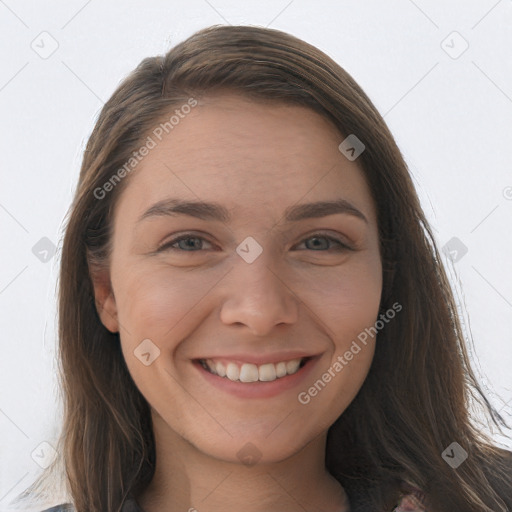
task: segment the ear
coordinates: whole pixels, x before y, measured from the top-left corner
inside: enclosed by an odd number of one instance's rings
[[[119,332],[118,316],[114,293],[111,285],[110,274],[108,270],[95,268],[90,266],[90,274],[94,289],[95,303],[98,314],[102,323],[110,332],[114,333]]]

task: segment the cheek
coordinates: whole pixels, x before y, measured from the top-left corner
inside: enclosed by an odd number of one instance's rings
[[[180,277],[166,278],[158,272],[154,272],[142,279],[132,280],[126,283],[123,300],[119,308],[120,321],[125,328],[126,333],[133,344],[139,338],[153,338],[159,346],[163,340],[175,339],[180,325],[200,302],[205,292],[205,283],[201,280],[178,278]]]
[[[122,342],[132,351],[145,339],[151,339],[163,350],[171,350],[197,326],[213,309],[222,307],[222,297],[217,296],[218,284],[226,272],[226,268],[214,267],[202,269],[178,270],[153,264],[139,266],[126,263],[117,265],[117,272],[112,275]],[[304,316],[298,321],[318,322],[321,330],[338,343],[346,343],[347,338],[355,336],[367,326],[373,324],[378,313],[382,284],[381,267],[377,252],[366,251],[354,255],[343,264],[336,266],[307,265],[287,268],[285,272],[280,274],[284,284],[282,293],[290,293],[286,288],[291,290]]]
[[[171,362],[182,340],[189,336],[194,327],[201,323],[201,309],[198,305],[211,286],[202,278],[192,279],[190,275],[182,276],[166,271],[139,269],[132,267],[122,275],[118,275],[118,285],[116,293],[116,302],[118,309],[122,352],[130,373],[140,391],[152,405],[156,406],[154,391],[156,384],[160,390],[163,383],[167,383],[171,390],[174,382],[168,373],[175,374]],[[168,405],[174,404],[175,397],[172,393],[166,397],[169,401]]]
[[[359,259],[355,259],[335,269],[317,271],[314,276],[303,277],[296,282],[296,287],[301,290],[300,297],[329,331],[329,335],[336,341],[346,341],[347,336],[355,336],[369,325],[373,325],[378,315],[382,290],[382,277],[380,260],[369,257]]]
[[[301,408],[308,412],[308,417],[305,421],[305,428],[328,428],[346,409],[358,393],[368,374],[373,359],[376,339],[372,330],[378,317],[382,286],[382,280],[379,266],[360,265],[345,269],[325,280],[317,279],[311,289],[310,302],[316,304],[315,312],[322,323],[321,325],[330,339],[330,348],[315,372],[299,392],[297,398]],[[317,418],[310,422],[309,418]]]
[[[121,331],[125,332],[125,338],[130,340],[130,344],[138,343],[146,338],[162,341],[179,338],[179,334],[203,310],[222,306],[211,301],[215,298],[214,285],[222,279],[226,269],[209,269],[187,272],[158,267],[142,268],[124,266],[124,270],[117,275],[117,281],[114,286]],[[281,274],[282,279],[296,297],[297,302],[301,302],[314,313],[317,320],[322,322],[330,331],[330,335],[335,335],[341,328],[345,334],[363,328],[369,323],[373,323],[378,312],[382,285],[380,261],[371,254],[367,254],[337,267],[319,266],[315,268],[289,270],[285,275]],[[282,293],[286,293],[285,285]]]

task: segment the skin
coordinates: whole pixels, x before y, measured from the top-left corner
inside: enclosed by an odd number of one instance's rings
[[[109,271],[94,273],[93,279],[102,322],[111,332],[119,332],[123,354],[134,381],[151,407],[157,454],[156,472],[148,488],[136,499],[145,512],[198,510],[212,512],[241,510],[274,512],[314,510],[332,512],[350,510],[343,488],[325,469],[325,447],[327,431],[355,397],[368,373],[374,353],[374,337],[306,406],[297,400],[298,392],[306,390],[326,372],[366,327],[373,326],[377,318],[382,288],[382,273],[375,208],[360,165],[341,154],[337,147],[344,138],[328,120],[308,108],[255,102],[229,92],[205,98],[146,156],[133,173],[115,208],[113,246]],[[191,361],[214,350],[216,355],[243,351],[263,355],[281,350],[298,349],[321,355],[305,383],[270,398],[240,398],[218,389],[199,376]],[[169,197],[222,203],[234,216],[230,222],[197,219],[189,216],[154,216],[137,223],[138,217],[156,202]],[[285,223],[284,208],[298,204],[344,198],[364,214],[368,222],[346,213]],[[264,250],[250,265],[235,252],[238,245],[250,235]],[[160,349],[160,355],[147,367],[133,352],[147,338]],[[255,465],[245,465],[236,453],[251,442],[261,458]],[[191,230],[192,239],[174,244],[174,248],[156,253],[157,247]],[[338,244],[316,236],[332,236],[353,248],[336,251]]]

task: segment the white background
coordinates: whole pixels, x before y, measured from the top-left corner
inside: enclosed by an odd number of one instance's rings
[[[416,0],[360,1],[251,0],[136,1],[65,0],[49,2],[0,0],[0,127],[0,223],[3,242],[0,275],[1,342],[0,377],[0,512],[9,511],[9,502],[42,472],[30,454],[56,441],[60,411],[56,393],[55,360],[56,334],[56,280],[63,220],[75,189],[83,148],[102,105],[124,77],[145,57],[162,53],[197,30],[213,24],[250,24],[285,30],[319,47],[346,69],[365,90],[385,118],[406,159],[440,247],[456,236],[468,249],[467,254],[448,267],[454,283],[461,281],[458,290],[466,328],[471,330],[475,346],[469,346],[474,367],[494,403],[508,421],[512,423],[512,168],[512,4],[511,0],[450,1]],[[45,264],[31,250],[44,236],[57,246],[57,253]],[[59,44],[53,55],[43,54]]]

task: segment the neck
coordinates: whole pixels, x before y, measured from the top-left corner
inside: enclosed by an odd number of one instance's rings
[[[198,450],[176,433],[172,431],[158,415],[154,415],[153,423],[157,456],[154,476],[146,489],[135,498],[141,508],[146,512],[170,511],[227,512],[242,510],[246,512],[303,512],[307,510],[326,512],[349,512],[348,499],[342,487],[325,468],[325,453],[326,433],[314,439],[299,452],[282,461],[251,465],[220,460]]]

